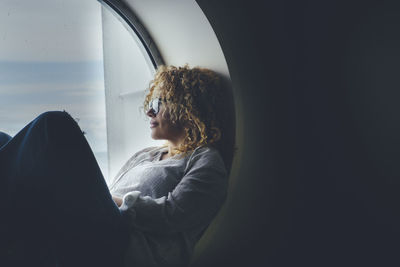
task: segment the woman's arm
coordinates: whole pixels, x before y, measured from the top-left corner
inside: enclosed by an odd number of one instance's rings
[[[123,203],[120,209],[131,217],[130,221],[133,227],[143,231],[159,233],[169,233],[185,231],[194,227],[205,226],[209,224],[221,207],[226,197],[228,179],[226,171],[221,158],[217,151],[203,151],[193,156],[191,160],[189,168],[184,176],[172,192],[166,196],[156,199],[146,196],[142,196],[139,191],[134,191],[126,194],[123,198]]]

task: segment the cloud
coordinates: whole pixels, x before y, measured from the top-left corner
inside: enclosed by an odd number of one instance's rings
[[[102,62],[0,62],[0,114],[0,130],[7,132],[13,136],[28,123],[43,112],[53,110],[66,110],[75,118],[80,118],[79,123],[83,130],[87,133],[86,137],[95,151],[106,151],[105,99],[104,84],[103,78]]]
[[[46,97],[43,100],[42,96],[50,96],[61,101],[60,97],[79,98],[81,99],[86,98],[90,98],[98,96],[102,96],[104,93],[104,85],[102,81],[82,83],[52,83],[32,84],[28,84],[0,85],[0,103],[2,103],[2,99],[5,103],[10,103],[12,98],[16,102],[20,102],[21,98],[25,97],[29,97],[31,101],[33,100],[31,97],[39,96],[40,97],[39,101],[45,101]]]
[[[101,14],[101,5],[98,1],[92,0],[38,0],[34,1],[20,0],[4,0],[0,2],[0,39],[2,46],[0,53],[0,60],[37,61],[69,61],[98,60],[102,59],[102,37]]]
[[[21,84],[28,83],[26,84],[57,83],[70,83],[83,82],[103,79],[103,61],[90,61],[68,62],[48,62],[44,61],[32,62],[4,61],[0,61],[0,85],[17,84]]]

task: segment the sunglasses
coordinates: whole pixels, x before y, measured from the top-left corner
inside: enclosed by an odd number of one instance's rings
[[[161,98],[152,98],[154,99],[150,100],[148,108],[149,111],[152,110],[154,115],[157,115],[159,113],[160,109],[160,107],[162,100]]]

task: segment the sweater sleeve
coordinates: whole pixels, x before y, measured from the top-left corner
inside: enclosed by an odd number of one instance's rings
[[[169,192],[167,196],[155,199],[148,196],[142,196],[139,191],[128,192],[123,198],[123,203],[120,208],[122,212],[126,212],[131,218],[130,222],[131,226],[142,231],[157,233],[171,233],[184,231],[199,226],[205,226],[209,224],[219,210],[226,198],[228,177],[222,159],[217,151],[208,149],[193,154],[188,163],[184,176],[172,192]]]

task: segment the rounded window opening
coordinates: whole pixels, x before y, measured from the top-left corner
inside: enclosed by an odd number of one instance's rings
[[[151,138],[149,124],[142,108],[146,90],[155,73],[157,65],[163,64],[158,52],[147,33],[138,20],[121,2],[113,1],[102,1],[103,52],[104,56],[104,75],[106,102],[107,135],[109,172],[107,180],[108,182],[115,176],[122,165],[136,152],[145,147],[161,145],[164,141],[156,141]]]
[[[133,12],[131,8],[121,1],[113,0],[98,0],[103,4],[102,13],[105,82],[106,98],[108,149],[110,172],[109,179],[113,178],[123,163],[136,152],[145,147],[161,145],[165,141],[156,141],[151,139],[148,124],[143,113],[140,109],[145,96],[145,91],[158,66],[165,64],[155,44],[142,24]],[[201,36],[210,38],[210,42],[202,43],[206,48],[200,51],[206,52],[208,56],[197,58],[192,55],[176,50],[171,53],[174,57],[173,63],[193,61],[208,66],[216,67],[217,71],[223,77],[225,101],[221,104],[219,112],[223,122],[222,128],[224,133],[223,140],[220,144],[219,149],[229,171],[233,165],[234,148],[236,136],[235,130],[236,126],[235,103],[228,70],[221,49],[213,31],[204,15],[196,4],[186,4],[187,16],[196,14],[195,19],[189,20],[184,15],[181,19],[186,18],[185,23],[191,24],[202,27]],[[162,12],[165,16],[158,19],[163,21],[173,29],[185,32],[194,26],[179,28],[182,24],[177,25],[173,23],[179,23],[179,19],[168,20],[169,12],[164,12],[174,7],[178,3],[170,4],[159,2]],[[178,44],[175,38],[173,43],[178,47],[183,44],[192,44],[195,48],[199,39],[194,35],[171,35],[178,39],[183,37],[186,41]],[[150,19],[142,13],[144,21]],[[183,45],[182,50],[187,52],[187,48]],[[162,33],[155,31],[156,37]],[[163,40],[170,44],[170,40],[165,40],[165,35]],[[193,38],[189,41],[185,38]]]

